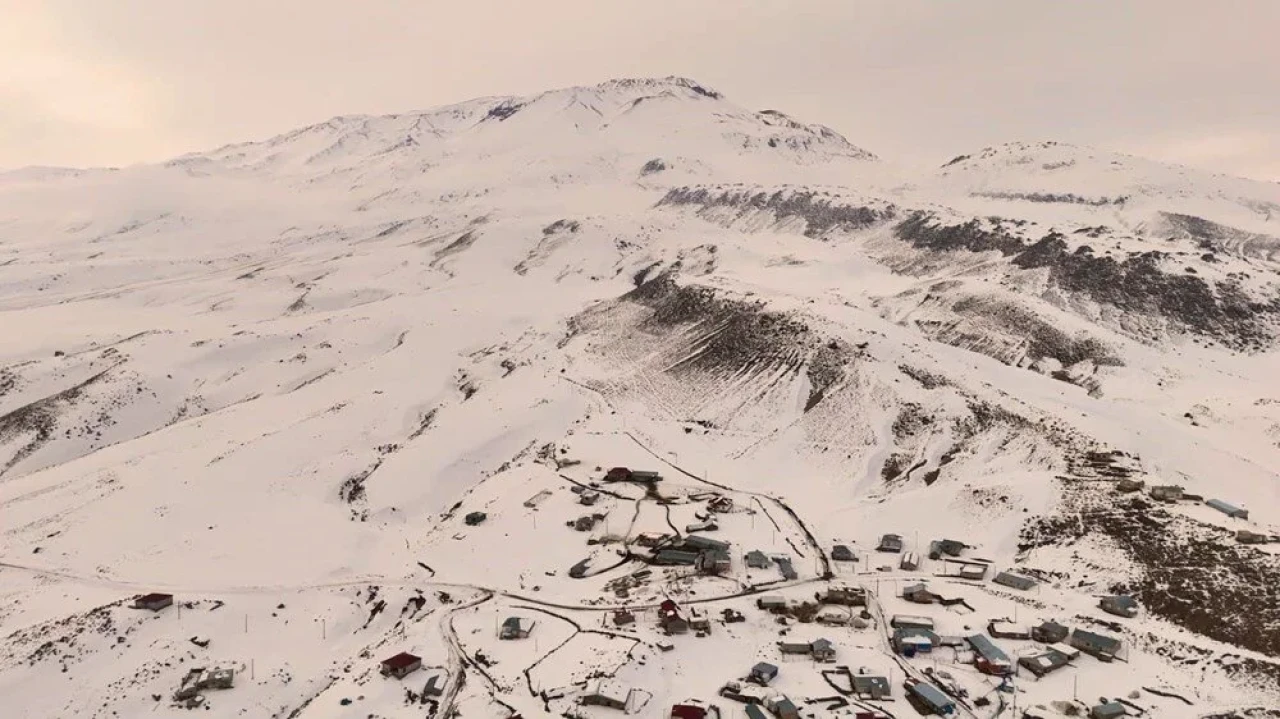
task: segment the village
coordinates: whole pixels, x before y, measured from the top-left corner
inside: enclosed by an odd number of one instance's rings
[[[1157,717],[1192,700],[1158,687],[1125,684],[1128,663],[1150,663],[1140,647],[1142,604],[1129,594],[1077,594],[1053,586],[1053,577],[995,562],[961,536],[921,536],[914,526],[862,540],[819,538],[781,499],[724,488],[671,468],[585,466],[550,447],[536,463],[509,472],[471,496],[436,533],[436,547],[467,547],[482,557],[487,533],[501,531],[502,541],[539,547],[523,556],[519,588],[493,588],[467,572],[471,553],[432,551],[424,589],[450,578],[479,594],[476,600],[444,609],[439,630],[452,650],[444,656],[410,633],[368,657],[363,671],[403,684],[408,703],[448,716],[467,673],[481,676],[493,700],[507,709],[507,718],[558,714],[575,719],[605,719],[608,715],[669,716],[675,719],[815,719],[828,716],[876,719],[911,717]],[[200,667],[186,672],[172,698],[177,706],[200,707],[211,690],[228,691],[235,685],[231,669]],[[1199,502],[1175,487],[1152,486],[1117,477],[1116,495],[1142,491],[1158,502]],[[155,612],[172,611],[173,595],[152,594],[137,598],[135,606]],[[1210,501],[1205,505],[1235,519],[1245,516],[1226,503]],[[523,476],[533,484],[531,493],[514,492],[507,482]]]

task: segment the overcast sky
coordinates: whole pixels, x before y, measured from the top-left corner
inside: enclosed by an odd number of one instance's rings
[[[880,0],[226,0],[0,0],[0,166],[129,164],[271,135],[340,114],[404,112],[486,95],[529,93],[623,76],[687,75],[752,109],[772,108],[834,127],[855,143],[884,157],[909,163],[940,163],[957,154],[1004,141],[1050,139],[1098,146],[1260,179],[1280,181],[1280,0],[1072,0]]]

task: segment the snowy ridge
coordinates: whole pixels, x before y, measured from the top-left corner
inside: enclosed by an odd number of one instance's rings
[[[952,695],[959,716],[993,718],[1037,706],[1043,716],[1078,716],[1103,696],[1163,719],[1276,717],[1280,668],[1275,598],[1257,589],[1280,581],[1280,425],[1276,187],[1059,144],[1015,144],[976,153],[911,179],[826,127],[740,106],[691,79],[620,80],[385,117],[346,116],[263,140],[121,170],[26,169],[0,177],[0,516],[0,689],[6,718],[172,715],[189,700],[174,696],[191,667],[234,669],[234,687],[200,690],[206,715],[314,719],[358,717],[669,716],[673,703],[716,703],[724,719],[744,712],[721,688],[764,661],[781,670],[763,695],[789,697],[808,716],[868,707],[908,717],[905,677]],[[963,645],[909,658],[894,648],[893,615],[925,615],[941,638],[985,634],[1013,660],[1045,656],[1045,644],[1005,631],[1050,620],[1120,640],[1116,662],[1086,654],[1037,681],[1024,664],[1006,692]],[[845,693],[840,665],[889,679],[891,703]],[[379,663],[406,651],[423,661],[402,680],[382,675]],[[1098,600],[1116,592],[1137,597],[1137,617],[1105,613]],[[791,660],[786,652],[823,645],[832,642],[833,665]],[[833,600],[846,584],[866,590],[866,616]],[[173,593],[175,605],[155,611],[131,608],[135,595]],[[605,481],[611,467],[660,472],[660,481]],[[990,581],[1002,570],[1036,582],[1029,591]],[[958,541],[960,557],[929,557],[932,541]],[[929,605],[902,596],[921,581],[940,599]],[[1177,484],[1190,499],[1159,501],[1148,490]],[[876,552],[883,534],[899,534],[901,552]],[[787,623],[756,605],[779,595]],[[982,578],[959,575],[961,560],[985,567]],[[1204,499],[1249,510],[1231,517]]]

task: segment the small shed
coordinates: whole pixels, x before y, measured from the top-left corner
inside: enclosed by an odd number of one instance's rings
[[[1054,644],[1062,642],[1067,638],[1070,632],[1068,627],[1052,621],[1046,621],[1032,628],[1031,633],[1032,640],[1048,644]]]
[[[581,703],[585,705],[600,706],[620,710],[625,710],[630,699],[631,689],[620,682],[612,679],[601,679],[590,685],[581,698]]]
[[[1266,544],[1271,540],[1267,535],[1253,532],[1242,529],[1237,531],[1236,536],[1236,541],[1243,544]]]
[[[487,519],[487,514],[479,511],[475,511],[467,514],[464,519],[465,523],[470,526],[479,525]]]
[[[787,602],[784,597],[775,595],[760,596],[756,603],[758,608],[770,611],[774,611],[785,610],[787,606]]]
[[[831,555],[832,560],[837,561],[856,561],[856,558],[853,552],[848,546],[842,544],[838,544],[833,547]]]
[[[769,568],[772,564],[772,560],[763,552],[759,550],[752,550],[744,556],[745,563],[749,568],[758,569],[764,569]]]
[[[938,600],[938,596],[929,591],[924,583],[916,583],[904,587],[902,594],[902,598],[910,602],[918,604],[931,604]]]
[[[876,551],[897,553],[902,551],[904,546],[903,541],[901,536],[897,534],[884,534],[881,538]]]
[[[1068,657],[1051,648],[1027,656],[1023,656],[1018,659],[1018,664],[1029,671],[1037,677],[1042,677],[1068,665],[1070,661]]]
[[[782,696],[774,699],[770,704],[770,708],[772,712],[777,719],[800,719],[800,714],[798,709],[794,703],[789,698]]]
[[[677,704],[672,706],[670,713],[670,719],[705,719],[707,715],[707,709],[701,706],[689,704]]]
[[[1118,702],[1107,702],[1094,706],[1090,711],[1090,719],[1116,719],[1127,715],[1127,711],[1124,705]]]
[[[992,637],[1000,639],[1023,640],[1031,639],[1031,630],[1024,625],[1005,620],[992,620],[988,625],[988,632]]]
[[[1113,615],[1128,618],[1132,618],[1137,616],[1139,609],[1137,601],[1131,596],[1125,595],[1116,595],[1102,598],[1099,603],[1099,607],[1104,611]]]
[[[1175,485],[1158,485],[1150,487],[1149,494],[1153,500],[1169,502],[1176,502],[1183,499],[1183,487]]]
[[[514,640],[527,638],[530,634],[535,623],[531,620],[520,617],[513,616],[504,620],[501,626],[499,634],[499,638],[503,640]]]
[[[1036,584],[1035,580],[1022,576],[1003,571],[996,574],[993,580],[994,583],[1022,591],[1027,591],[1034,588]]]
[[[380,667],[381,673],[385,676],[393,676],[400,680],[421,668],[422,662],[421,658],[409,653],[403,652],[382,661]]]
[[[891,695],[891,685],[886,677],[859,674],[853,676],[853,692],[861,698],[875,700],[888,699]]]
[[[768,686],[777,676],[779,671],[777,666],[773,664],[765,662],[759,662],[752,667],[748,676],[747,680],[761,686]]]
[[[1225,514],[1230,517],[1247,520],[1249,516],[1248,510],[1237,507],[1222,500],[1216,499],[1211,499],[1206,501],[1207,505]]]
[[[162,593],[150,593],[136,598],[133,604],[134,608],[145,609],[156,612],[172,605],[174,600],[173,595]]]

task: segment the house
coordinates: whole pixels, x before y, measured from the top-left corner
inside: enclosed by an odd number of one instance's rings
[[[930,559],[938,559],[942,555],[946,555],[952,557],[959,557],[967,545],[960,541],[948,539],[936,540],[930,543]],[[937,557],[934,555],[935,547],[938,553]]]
[[[1068,640],[1069,645],[1085,653],[1104,661],[1111,661],[1119,652],[1122,645],[1121,640],[1080,629],[1074,629]]]
[[[950,716],[956,712],[956,705],[949,697],[936,687],[930,684],[913,679],[909,679],[905,683],[909,698],[923,710],[935,715],[944,716]]]
[[[813,659],[818,662],[829,662],[834,661],[836,654],[835,646],[828,640],[824,638],[820,638],[810,643],[810,653]]]
[[[1216,499],[1211,499],[1205,502],[1209,506],[1225,514],[1230,517],[1247,520],[1249,517],[1249,512],[1245,509],[1234,506],[1224,501]]]
[[[393,676],[401,680],[406,676],[421,668],[422,664],[421,658],[409,653],[402,652],[381,662],[380,671],[385,676]]]
[[[625,467],[615,467],[608,470],[604,477],[604,481],[609,482],[629,481],[632,476],[632,471]]]
[[[902,593],[902,598],[910,602],[918,604],[933,604],[938,598],[938,596],[929,591],[924,583],[916,583],[904,587]]]
[[[479,525],[487,519],[487,514],[479,511],[475,511],[467,514],[464,519],[465,523],[469,526]]]
[[[727,573],[731,568],[731,561],[729,553],[724,550],[705,550],[699,554],[695,562],[695,568],[703,574],[716,575]]]
[[[535,622],[521,617],[509,617],[503,621],[500,629],[499,638],[503,640],[511,640],[527,638],[531,632]]]
[[[932,619],[927,617],[907,615],[894,615],[890,621],[890,626],[894,628],[909,629],[921,629],[931,631],[935,630],[935,625]]]
[[[777,676],[779,671],[777,666],[766,662],[759,662],[752,667],[748,676],[747,680],[761,686],[768,686]]]
[[[1180,501],[1183,497],[1183,487],[1174,485],[1165,485],[1163,486],[1152,486],[1149,491],[1150,497],[1158,501],[1171,502],[1175,502]]]
[[[890,698],[891,694],[891,687],[887,677],[858,674],[853,676],[853,693],[863,699],[879,700]]]
[[[660,625],[667,635],[686,634],[689,630],[690,626],[688,622],[677,614],[670,614],[660,617]]]
[[[900,569],[907,571],[914,571],[919,568],[920,560],[919,555],[913,552],[907,552],[902,557],[900,564]]]
[[[979,564],[963,564],[960,568],[958,574],[960,578],[971,580],[981,580],[985,578],[988,569],[987,565]]]
[[[833,547],[831,555],[831,559],[835,561],[856,561],[856,558],[853,552],[848,546],[842,544],[838,544]]]
[[[170,594],[158,593],[151,593],[137,597],[134,601],[133,608],[146,609],[157,612],[173,604],[173,596]]]
[[[1053,650],[1066,657],[1068,660],[1073,661],[1079,658],[1081,654],[1080,650],[1065,643],[1056,643],[1048,646],[1048,648]]]
[[[594,506],[598,501],[601,495],[597,492],[588,490],[582,492],[579,496],[579,503],[588,506]]]
[[[779,556],[774,558],[780,572],[784,580],[794,580],[798,578],[798,574],[794,568],[789,557]]]
[[[1027,640],[1031,638],[1031,630],[1024,625],[1017,624],[1004,620],[992,620],[988,626],[988,632],[992,637],[1000,639]]]
[[[1267,544],[1270,540],[1267,535],[1256,533],[1243,529],[1236,532],[1236,541],[1243,544]]]
[[[784,696],[772,697],[767,704],[768,707],[777,719],[800,719],[799,711],[795,704],[788,698]]]
[[[1126,595],[1119,595],[1105,597],[1100,600],[1099,605],[1102,610],[1113,615],[1128,618],[1136,617],[1138,613],[1138,604],[1133,597]]]
[[[763,596],[758,598],[756,603],[758,608],[765,610],[774,612],[786,609],[787,605],[785,598],[774,595]]]
[[[1116,484],[1116,491],[1123,493],[1129,493],[1139,491],[1145,488],[1145,482],[1141,480],[1137,480],[1126,478],[1120,478]]]
[[[1028,591],[1036,586],[1036,580],[1006,572],[1000,572],[992,579],[993,583],[1008,587],[1022,591]]]
[[[841,586],[828,588],[825,592],[817,593],[816,598],[822,603],[849,606],[866,606],[866,590],[860,587],[853,587]]]
[[[659,565],[676,566],[690,566],[695,565],[698,559],[700,553],[673,549],[663,549],[658,551],[654,558],[654,563]]]
[[[764,552],[757,550],[752,550],[745,555],[744,560],[749,568],[758,569],[767,569],[772,565],[772,561]]]
[[[1116,719],[1127,715],[1127,711],[1124,705],[1118,702],[1109,702],[1095,705],[1090,711],[1090,719]]]
[[[1065,626],[1052,621],[1046,621],[1032,628],[1031,633],[1031,638],[1036,641],[1048,644],[1054,644],[1062,642],[1066,639],[1069,634],[1069,629]]]
[[[599,679],[590,686],[580,699],[581,705],[600,706],[620,710],[625,710],[630,699],[631,689],[620,682],[612,679]]]
[[[1038,678],[1069,665],[1070,658],[1051,648],[1047,648],[1034,654],[1020,657],[1018,661],[1019,666],[1023,667]]]
[[[892,645],[897,653],[909,656],[921,653],[930,653],[933,649],[941,644],[941,639],[930,630],[917,628],[896,628],[891,639]]]
[[[688,704],[677,704],[672,706],[669,715],[670,719],[706,719],[707,711],[706,707]]]
[[[877,547],[877,551],[886,552],[897,553],[902,551],[904,545],[901,536],[896,534],[886,534],[882,536]]]
[[[975,634],[967,637],[967,641],[974,651],[976,656],[975,665],[981,672],[992,675],[1003,676],[1010,674],[1013,669],[1013,664],[1008,655],[984,635]]]
[[[730,548],[730,543],[701,536],[689,536],[684,538],[681,548],[686,551],[691,551],[696,552],[708,550],[719,550],[727,552]]]

